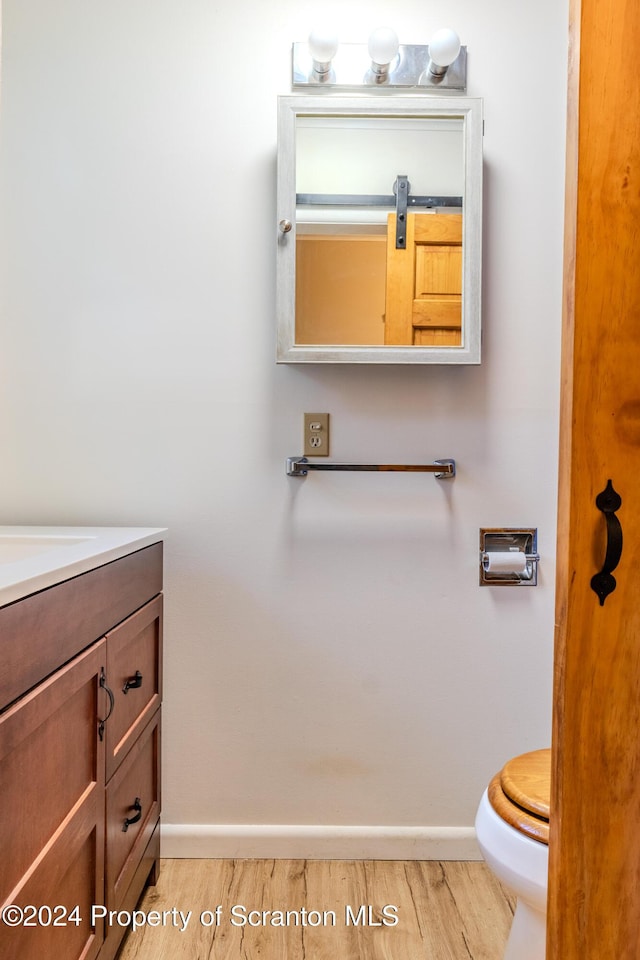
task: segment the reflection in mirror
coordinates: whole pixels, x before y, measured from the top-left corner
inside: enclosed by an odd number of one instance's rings
[[[299,117],[296,123],[296,344],[434,345],[461,346],[461,324],[463,164],[463,123],[461,119],[415,117]],[[398,176],[403,171],[407,188],[402,225],[406,231],[405,243],[396,247]]]
[[[340,101],[321,98],[282,98],[279,146],[279,214],[291,219],[296,228],[280,238],[278,254],[279,360],[350,362],[479,362],[480,195],[481,175],[480,109],[478,101],[370,100]],[[474,143],[478,147],[475,161],[469,152]],[[292,158],[282,155],[288,143]]]

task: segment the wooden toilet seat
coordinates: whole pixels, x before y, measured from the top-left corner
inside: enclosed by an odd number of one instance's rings
[[[547,748],[526,753],[509,760],[490,782],[488,789],[488,797],[492,807],[503,820],[523,834],[547,845],[549,838],[550,781],[551,763],[551,750]]]

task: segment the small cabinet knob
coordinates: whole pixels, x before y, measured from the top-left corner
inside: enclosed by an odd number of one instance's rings
[[[279,221],[279,228],[281,233],[285,234],[291,232],[293,225],[291,221],[287,219],[283,219]]]

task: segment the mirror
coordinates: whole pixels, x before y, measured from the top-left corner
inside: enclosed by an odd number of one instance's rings
[[[279,98],[278,158],[277,353],[278,362],[451,363],[480,363],[482,144],[482,107],[480,99],[418,97],[340,98],[292,96]]]

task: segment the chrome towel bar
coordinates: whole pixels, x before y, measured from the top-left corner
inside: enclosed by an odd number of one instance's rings
[[[456,474],[455,459],[445,459],[437,460],[430,464],[412,464],[406,465],[390,464],[382,465],[342,463],[331,463],[311,461],[304,457],[289,457],[286,461],[286,475],[294,477],[305,477],[310,470],[319,471],[364,471],[387,472],[422,472],[434,474],[436,480],[452,479]]]

